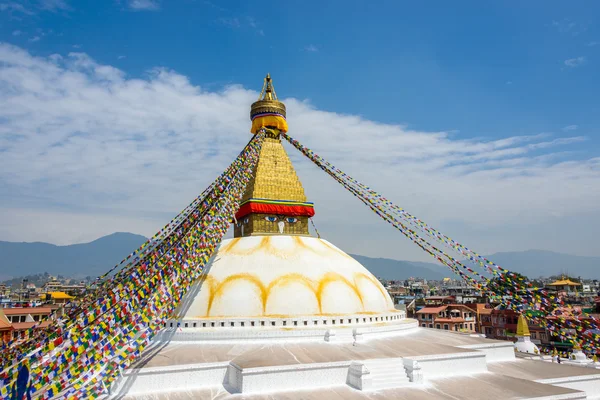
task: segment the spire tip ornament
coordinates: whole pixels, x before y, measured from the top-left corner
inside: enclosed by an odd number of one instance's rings
[[[252,122],[251,133],[256,134],[262,128],[269,128],[274,129],[280,132],[287,132],[288,128],[286,118],[286,108],[284,103],[278,100],[273,84],[270,73],[267,73],[258,100],[251,105],[250,118]]]

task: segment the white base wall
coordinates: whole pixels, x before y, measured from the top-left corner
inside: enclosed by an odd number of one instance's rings
[[[276,391],[288,391],[293,390],[347,385],[348,372],[351,362],[339,362],[272,367],[250,368],[243,369],[232,363],[230,372],[228,378],[228,388],[236,393],[252,394],[255,393],[266,393]]]
[[[420,367],[423,380],[425,382],[430,379],[440,377],[446,377],[459,376],[487,372],[486,355],[481,352],[477,351],[475,352],[436,355],[430,355],[410,357],[405,357],[404,360],[416,361]]]
[[[506,343],[482,344],[471,345],[461,346],[456,347],[472,350],[477,350],[485,353],[487,362],[496,362],[515,361],[516,358],[515,355],[514,347],[512,342],[504,342]]]
[[[185,365],[174,367],[160,367],[126,370],[121,379],[114,384],[111,390],[111,395],[117,395],[121,393],[126,393],[132,395],[136,395],[174,391],[179,391],[194,390],[214,386],[221,386],[225,379],[230,362],[222,362],[220,363],[213,363]]]

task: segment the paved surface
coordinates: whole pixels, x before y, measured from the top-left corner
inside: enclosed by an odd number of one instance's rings
[[[562,378],[573,376],[596,375],[600,375],[599,369],[574,366],[570,365],[522,359],[518,359],[513,362],[488,363],[488,369],[490,372],[530,380],[536,380]]]
[[[407,357],[421,355],[464,353],[474,351],[469,349],[462,349],[454,346],[482,344],[498,344],[498,341],[438,330],[420,329],[397,336],[367,340],[354,346],[350,343],[309,342],[301,343],[281,343],[265,341],[266,344],[254,343],[225,344],[216,342],[194,343],[171,343],[145,352],[140,362],[136,363],[135,368],[233,361],[239,366],[245,368],[268,366],[288,365],[302,363],[316,363],[383,358]]]
[[[585,399],[585,394],[575,390],[537,383],[490,373],[485,373],[466,377],[457,377],[432,381],[429,385],[417,388],[403,388],[369,392],[362,392],[346,386],[312,390],[302,390],[291,392],[279,392],[271,394],[251,395],[231,394],[222,388],[218,388],[187,392],[158,394],[134,397],[126,397],[122,400],[176,400],[199,399],[226,400],[242,399],[253,400],[355,400],[377,400],[384,399],[407,400],[485,400],[498,399],[507,400],[544,398],[548,396],[564,396],[570,399]]]
[[[460,400],[521,399],[585,399],[585,393],[570,389],[533,382],[536,380],[598,374],[599,370],[516,358],[513,362],[488,363],[488,372],[473,375],[430,380],[424,385],[378,391],[362,392],[346,386],[258,395],[231,394],[221,386],[190,392],[166,393],[143,396],[126,396],[121,399],[134,400],[168,400],[201,399],[227,400],[232,399],[265,400],[272,399],[291,400],[308,399],[339,399]],[[135,368],[154,367],[232,361],[243,368],[314,363],[435,354],[461,353],[474,351],[457,347],[479,344],[507,344],[502,342],[450,332],[430,329],[419,329],[394,337],[373,339],[360,342],[355,346],[350,343],[307,342],[303,343],[228,343],[178,343],[164,344],[147,350]]]

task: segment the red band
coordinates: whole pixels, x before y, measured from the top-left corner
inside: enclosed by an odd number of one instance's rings
[[[313,207],[297,205],[270,204],[249,202],[240,207],[238,211],[235,215],[236,219],[240,219],[251,213],[272,214],[278,215],[295,216],[305,216],[312,217],[315,213]]]

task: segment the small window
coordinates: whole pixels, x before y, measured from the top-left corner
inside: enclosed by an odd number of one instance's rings
[[[352,321],[349,317],[348,322],[349,325],[350,323],[351,325]]]
[[[215,323],[213,322],[211,322],[211,327],[215,327]]]
[[[244,327],[245,326],[245,322],[241,322],[241,326]]]
[[[188,327],[188,323],[186,322],[184,325],[185,329],[186,328]]]
[[[265,326],[265,321],[261,321],[261,326]]]
[[[308,325],[308,321],[304,321],[304,325],[307,326]]]
[[[206,323],[204,323],[206,322],[202,323],[202,327],[206,327]]]
[[[251,321],[251,326],[254,327],[255,326],[255,322],[253,321]]]
[[[283,321],[283,326],[286,326],[287,325],[287,321]]]
[[[221,322],[221,327],[224,327],[225,326],[225,322]]]
[[[327,321],[325,320],[323,320],[323,324],[326,325],[327,323]]]
[[[336,323],[335,319],[332,319],[332,324],[335,324]]]
[[[343,324],[343,319],[340,319],[339,322],[341,324]]]
[[[314,325],[318,325],[318,321],[316,320],[312,321],[314,322]]]
[[[197,327],[197,323],[195,321],[193,324],[194,329],[195,328]]]
[[[298,324],[298,322],[297,321],[293,321],[294,326],[297,326]]]
[[[271,321],[271,325],[274,326],[275,326],[276,322],[275,324],[275,321]]]

